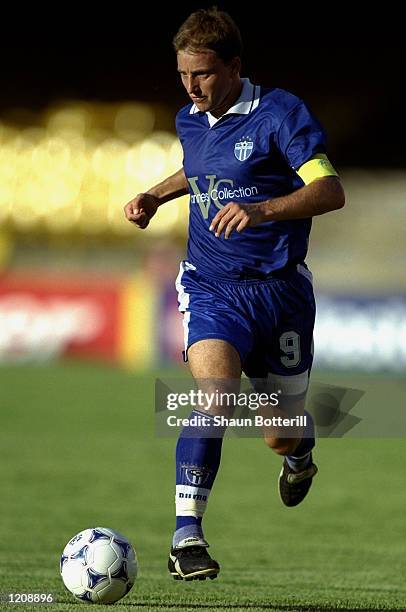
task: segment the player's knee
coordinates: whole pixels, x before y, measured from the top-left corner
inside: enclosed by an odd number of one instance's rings
[[[205,384],[201,395],[198,410],[212,416],[223,416],[230,419],[235,409],[235,401],[237,390],[233,381],[230,383],[227,381],[218,381],[213,384]]]
[[[270,448],[276,453],[283,456],[292,454],[295,450],[298,445],[299,440],[295,438],[285,438],[271,437],[265,436],[264,439],[266,444]]]

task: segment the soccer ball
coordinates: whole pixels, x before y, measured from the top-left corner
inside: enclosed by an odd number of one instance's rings
[[[126,537],[109,528],[96,527],[84,530],[77,534],[68,542],[63,551],[60,562],[60,568],[62,579],[66,588],[80,600],[93,603],[110,604],[117,601],[127,594],[133,585],[137,574],[137,558],[134,549]]]

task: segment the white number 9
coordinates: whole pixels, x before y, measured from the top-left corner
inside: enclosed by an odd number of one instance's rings
[[[293,331],[288,331],[281,334],[279,343],[281,351],[285,354],[281,358],[281,363],[286,367],[290,368],[295,367],[299,364],[301,359],[300,346],[300,338],[299,334]]]

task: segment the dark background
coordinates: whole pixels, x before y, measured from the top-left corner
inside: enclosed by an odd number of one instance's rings
[[[404,112],[405,98],[406,48],[390,46],[382,35],[363,40],[352,31],[344,31],[336,18],[334,30],[328,25],[301,23],[298,15],[292,23],[285,15],[282,25],[280,16],[273,18],[264,9],[248,10],[222,3],[219,7],[228,10],[240,27],[245,45],[242,75],[260,84],[285,88],[305,99],[326,127],[329,138],[329,149],[334,162],[340,165],[406,167]],[[122,16],[121,27],[117,27],[117,13],[112,13],[110,28],[105,27],[111,15],[104,15],[104,25],[87,27],[87,20],[79,21],[73,30],[68,20],[61,28],[61,15],[37,36],[33,36],[33,30],[19,36],[18,41],[1,47],[0,70],[0,119],[24,121],[24,109],[37,112],[60,100],[119,101],[126,100],[159,101],[167,105],[172,116],[188,100],[176,73],[176,63],[170,40],[186,16],[198,7],[211,5],[205,2],[178,6],[175,11],[150,5],[142,7],[143,18]],[[168,128],[174,129],[171,120]],[[31,115],[27,112],[27,123]]]

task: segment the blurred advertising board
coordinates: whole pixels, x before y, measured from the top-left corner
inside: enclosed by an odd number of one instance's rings
[[[44,360],[65,355],[109,361],[140,366],[151,363],[153,342],[151,342],[153,302],[155,293],[143,279],[111,279],[103,281],[81,276],[64,278],[47,275],[8,275],[0,278],[0,361]]]
[[[46,275],[10,275],[0,278],[0,361],[44,360],[66,356],[103,360],[133,368],[144,368],[181,363],[183,344],[182,316],[178,312],[176,294],[172,281],[158,280],[144,271],[137,276],[99,280],[86,276],[68,277],[64,278]],[[322,294],[317,297],[317,314],[315,332],[315,366],[337,370],[383,371],[402,372],[406,370],[406,296],[372,296],[366,297]]]
[[[322,295],[317,296],[317,312],[314,338],[315,342],[315,365],[332,369],[351,369],[369,372],[386,370],[400,373],[406,371],[406,295],[361,296],[349,295]]]

